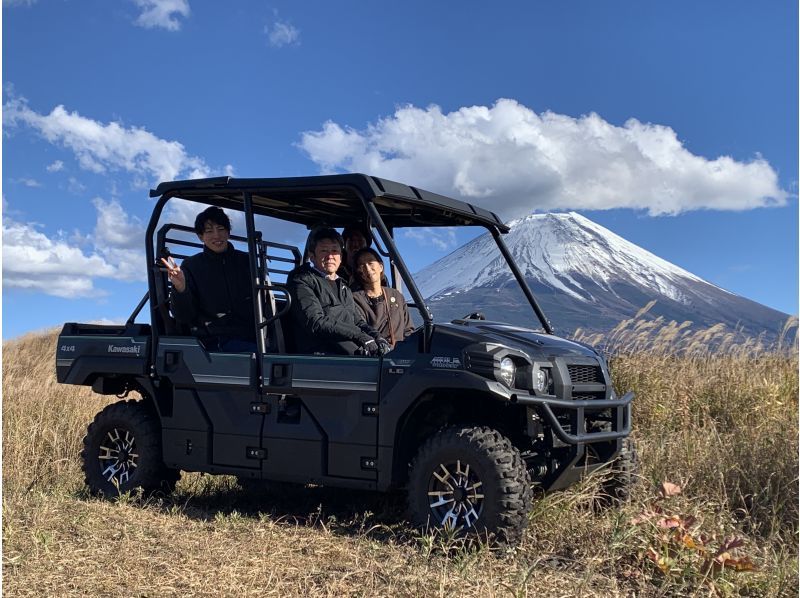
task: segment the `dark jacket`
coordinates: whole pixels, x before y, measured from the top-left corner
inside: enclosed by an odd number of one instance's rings
[[[173,289],[170,296],[173,314],[178,321],[193,329],[197,336],[255,341],[253,301],[248,253],[237,250],[229,243],[226,252],[218,254],[205,247],[202,252],[185,259],[181,265],[186,281],[186,288],[182,294]]]
[[[358,346],[378,336],[377,332],[368,325],[354,303],[352,293],[342,278],[332,282],[309,264],[305,264],[291,271],[286,280],[291,294],[291,338],[289,343],[294,352],[303,353],[328,352],[333,353],[351,352],[343,348],[342,342],[351,342]]]
[[[389,341],[393,338],[395,343],[401,341],[413,331],[414,327],[409,314],[406,302],[402,294],[396,290],[385,286],[381,289],[387,294],[374,299],[369,298],[364,290],[355,291],[352,295],[357,306],[361,311],[367,323],[375,329],[381,336]]]

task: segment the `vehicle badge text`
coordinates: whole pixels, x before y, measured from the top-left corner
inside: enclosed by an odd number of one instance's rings
[[[438,368],[453,369],[461,369],[461,362],[459,358],[456,357],[438,356],[432,359],[430,363],[432,367]]]

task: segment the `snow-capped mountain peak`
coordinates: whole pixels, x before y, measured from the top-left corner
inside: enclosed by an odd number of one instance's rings
[[[687,320],[706,325],[723,323],[751,334],[778,335],[788,316],[724,290],[628,241],[575,212],[530,215],[510,222],[510,232],[503,237],[516,262],[551,321],[562,331],[576,329],[609,330],[622,320],[632,317],[643,307],[655,299],[657,305],[649,313],[682,322]],[[528,326],[538,325],[491,235],[487,233],[474,239],[415,275],[414,279],[438,320],[454,319],[475,311],[485,311],[487,318]]]
[[[656,256],[575,212],[562,213],[534,214],[508,222],[511,231],[503,238],[526,278],[533,278],[580,301],[591,302],[595,300],[593,292],[581,281],[588,277],[601,288],[613,293],[612,283],[624,278],[636,285],[679,301],[683,300],[681,287],[685,281],[702,281],[697,276]],[[420,272],[415,278],[425,297],[432,297],[482,286],[495,286],[499,278],[512,276],[489,233],[479,237]]]

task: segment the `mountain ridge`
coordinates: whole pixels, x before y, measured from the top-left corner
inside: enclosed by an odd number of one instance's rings
[[[504,236],[505,242],[548,317],[562,333],[580,328],[597,332],[607,332],[620,321],[632,317],[653,299],[657,303],[649,312],[652,316],[705,326],[723,323],[753,336],[763,333],[769,337],[778,336],[789,316],[724,289],[638,246],[578,213],[568,212],[529,215],[509,222],[510,232]],[[415,280],[437,319],[453,319],[486,307],[488,317],[520,325],[537,326],[537,322],[518,308],[527,304],[490,234],[486,233],[470,241],[416,274]]]

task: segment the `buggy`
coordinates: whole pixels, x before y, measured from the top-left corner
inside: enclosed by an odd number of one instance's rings
[[[314,484],[376,491],[405,490],[412,523],[495,535],[499,540],[515,542],[525,528],[535,485],[546,491],[564,488],[598,468],[614,464],[623,475],[630,470],[631,392],[620,396],[614,391],[605,358],[591,347],[557,337],[502,238],[508,227],[493,213],[467,203],[385,179],[359,174],[294,178],[242,179],[224,177],[163,183],[149,193],[157,199],[145,235],[148,292],[123,326],[65,323],[58,341],[56,360],[58,382],[91,386],[96,393],[123,397],[133,390],[141,399],[114,402],[101,411],[88,428],[82,453],[86,484],[93,493],[112,496],[139,488],[146,492],[172,491],[182,471],[235,475],[241,480]],[[304,260],[302,248],[278,242],[256,226],[260,216],[312,227],[368,222],[379,251],[389,260],[391,285],[404,291],[422,324],[384,357],[296,354],[292,348],[289,292],[281,278]],[[172,317],[169,300],[170,282],[159,262],[163,256],[185,257],[202,245],[189,239],[192,229],[162,220],[167,203],[175,198],[243,212],[247,235],[230,238],[246,247],[250,260],[257,350],[240,354],[213,351]],[[476,226],[489,230],[532,311],[531,326],[524,327],[495,322],[475,313],[450,322],[435,322],[395,242],[398,228]],[[150,323],[135,322],[146,306]]]

